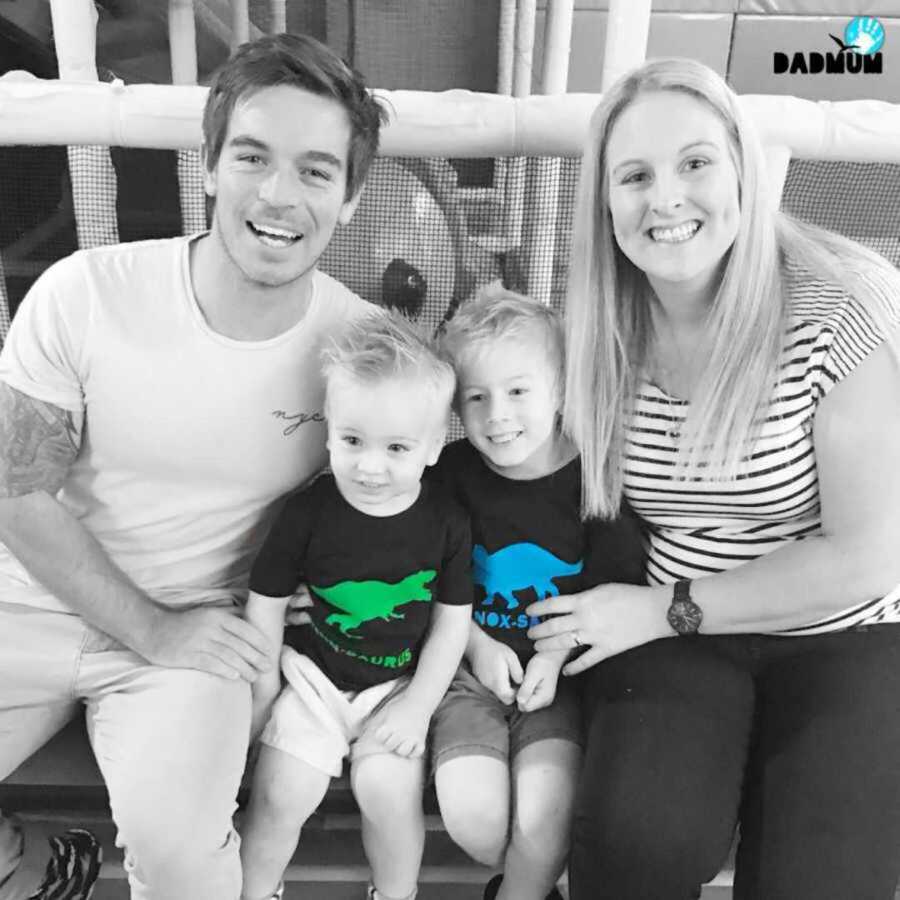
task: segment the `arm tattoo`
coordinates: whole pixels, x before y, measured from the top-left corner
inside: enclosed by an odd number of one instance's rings
[[[83,412],[74,413],[31,397],[0,382],[0,497],[14,497],[42,490],[52,495],[59,490],[80,448],[83,422]]]

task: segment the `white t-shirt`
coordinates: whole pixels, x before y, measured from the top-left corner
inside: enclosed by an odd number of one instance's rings
[[[323,392],[319,358],[323,339],[339,322],[362,313],[369,305],[329,276],[316,271],[308,311],[298,325],[270,340],[246,342],[225,337],[209,329],[194,297],[189,274],[189,237],[127,244],[78,252],[54,265],[41,276],[20,306],[0,359],[0,379],[25,394],[69,410],[85,409],[82,447],[58,498],[103,545],[113,562],[156,601],[175,606],[217,600],[240,593],[282,495],[311,478],[326,462]],[[68,611],[68,607],[37,584],[0,543],[0,601]]]

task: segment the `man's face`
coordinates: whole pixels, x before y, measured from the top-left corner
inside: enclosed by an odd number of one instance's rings
[[[264,88],[235,104],[216,167],[205,171],[205,190],[216,199],[211,234],[238,278],[250,286],[279,287],[309,279],[317,261],[328,244],[338,223],[347,224],[354,212],[358,198],[345,199],[351,126],[345,110],[336,100],[287,85]]]

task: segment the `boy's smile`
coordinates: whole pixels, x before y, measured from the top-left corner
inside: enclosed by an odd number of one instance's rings
[[[459,409],[467,436],[491,468],[508,478],[525,479],[540,477],[553,471],[557,462],[556,427],[559,402],[559,393],[555,372],[543,343],[536,335],[501,339],[464,355],[459,370]]]

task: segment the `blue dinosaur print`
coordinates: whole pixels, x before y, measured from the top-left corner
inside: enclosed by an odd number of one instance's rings
[[[570,564],[538,545],[528,542],[511,544],[489,554],[483,546],[475,543],[472,553],[472,580],[483,587],[486,593],[485,604],[492,604],[494,596],[498,595],[506,601],[508,611],[514,609],[520,605],[513,592],[532,588],[539,599],[560,594],[553,578],[578,574],[584,569],[582,559]]]

